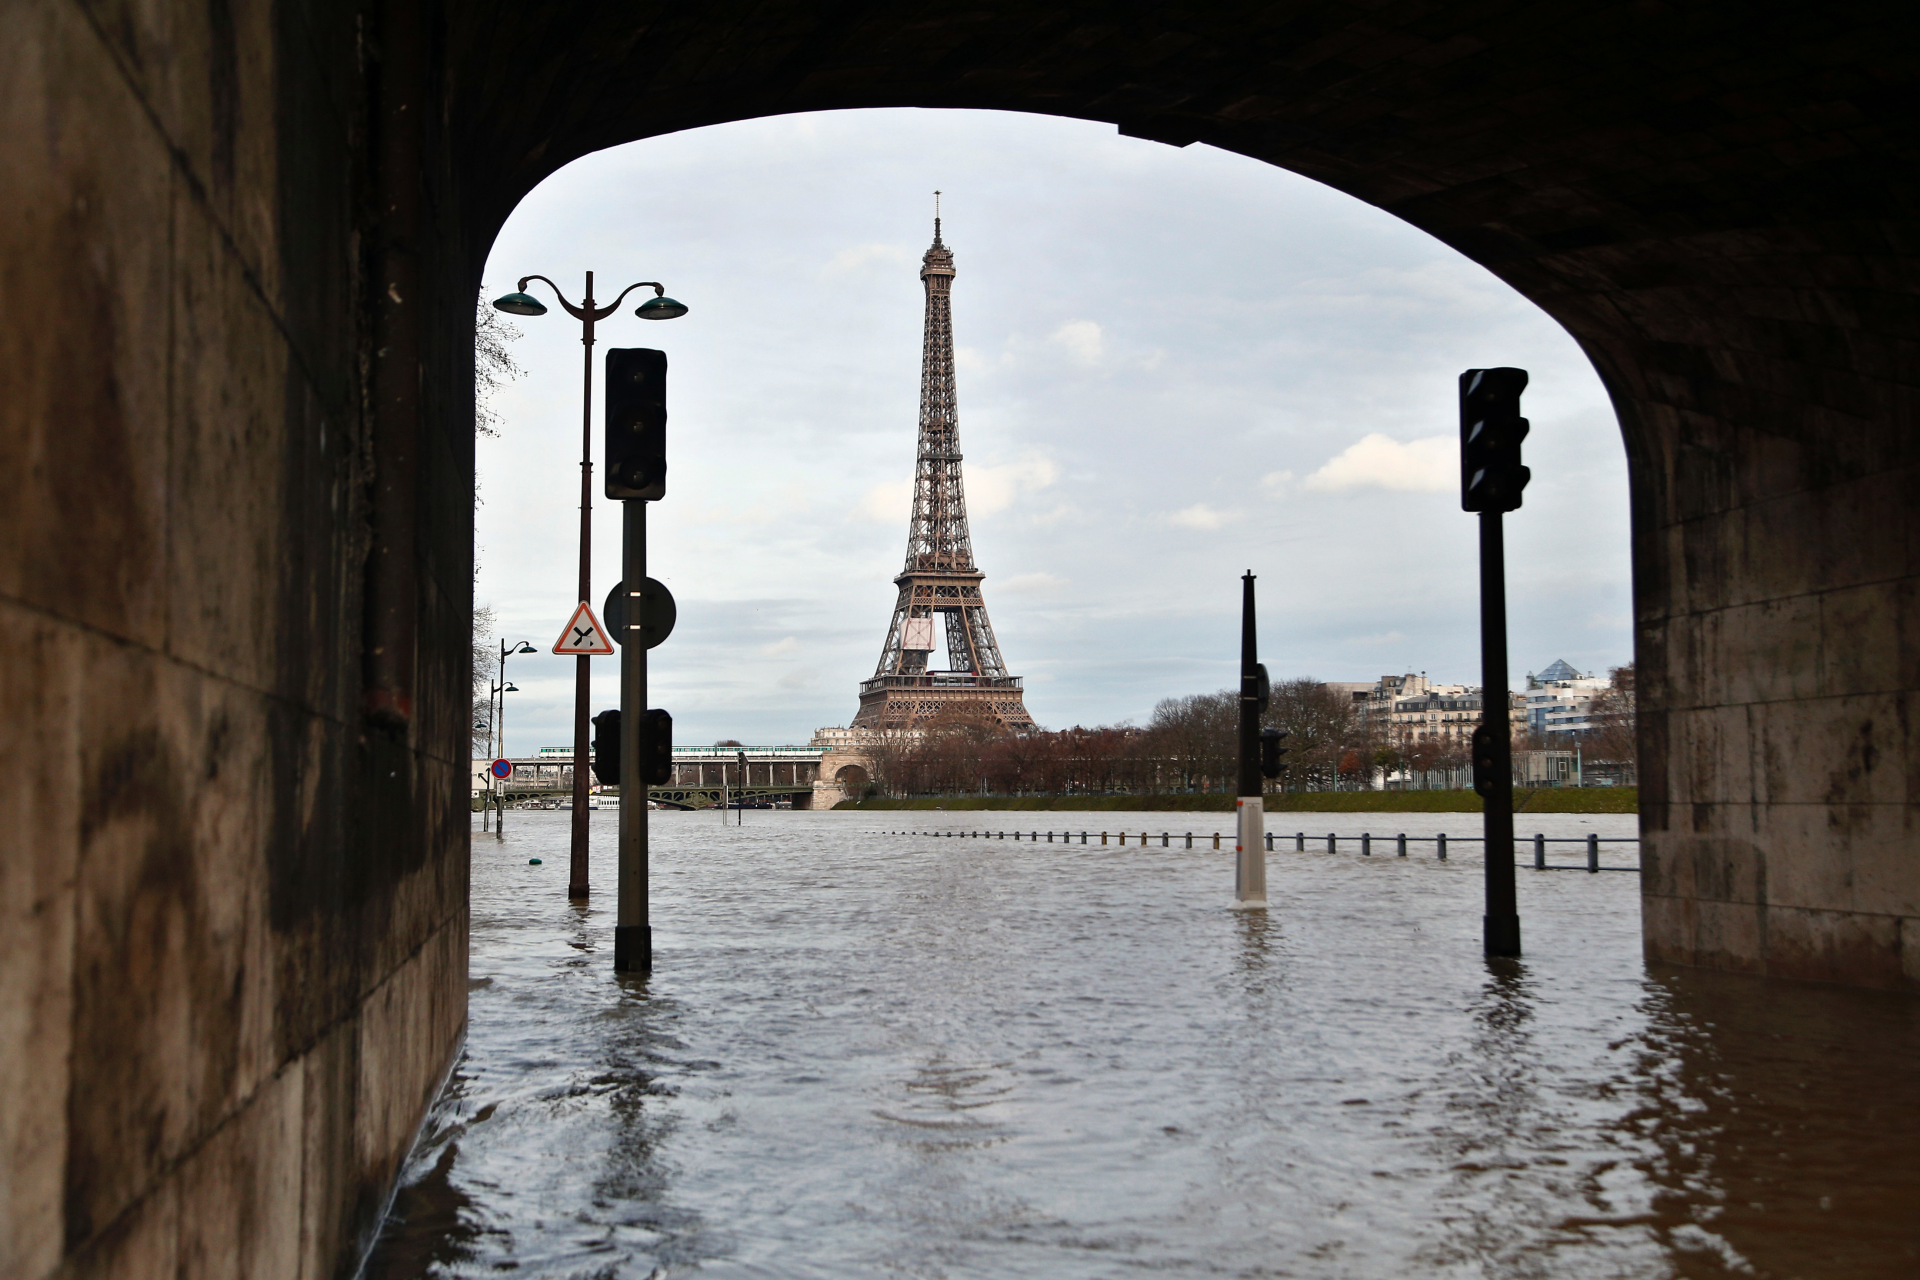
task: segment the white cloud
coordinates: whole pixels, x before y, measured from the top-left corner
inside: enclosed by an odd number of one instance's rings
[[[1002,592],[1021,595],[1055,595],[1067,584],[1069,579],[1045,572],[1033,572],[1013,576],[1001,583],[998,590]]]
[[[1099,364],[1104,355],[1104,341],[1102,328],[1098,323],[1088,320],[1073,320],[1062,324],[1050,337],[1050,341],[1061,345],[1080,363],[1090,366]]]
[[[1058,467],[1050,458],[1038,453],[1028,453],[1013,461],[997,465],[968,467],[964,475],[970,514],[989,515],[1008,508],[1017,500],[1052,485],[1058,479]]]
[[[1381,646],[1405,643],[1406,637],[1400,631],[1394,630],[1380,635],[1360,637],[1355,640],[1356,644],[1371,646]]]
[[[1445,492],[1458,481],[1458,441],[1451,436],[1434,436],[1402,443],[1380,433],[1369,433],[1305,479],[1304,488],[1323,491],[1340,491],[1368,486],[1407,492]]]
[[[790,635],[778,641],[760,646],[760,652],[767,656],[775,656],[796,651],[801,647],[796,637]]]
[[[967,372],[980,372],[990,367],[990,362],[976,349],[962,345],[956,345],[954,353],[955,365],[959,370]]]
[[[857,510],[865,519],[884,524],[905,525],[911,514],[913,487],[913,480],[909,479],[880,482],[870,487],[859,502]]]
[[[906,263],[911,260],[910,252],[901,246],[882,243],[870,243],[841,250],[825,268],[826,274],[838,274],[855,270],[870,263],[879,262],[890,264]]]
[[[1199,530],[1216,530],[1239,516],[1239,512],[1214,510],[1204,502],[1172,513],[1166,517],[1168,523],[1181,527]]]
[[[1291,470],[1280,470],[1266,474],[1261,481],[1262,487],[1275,494],[1284,493],[1293,485],[1294,475]]]
[[[1033,513],[1029,517],[1029,522],[1036,526],[1047,527],[1059,524],[1063,521],[1080,517],[1084,514],[1077,505],[1063,501],[1047,511]]]

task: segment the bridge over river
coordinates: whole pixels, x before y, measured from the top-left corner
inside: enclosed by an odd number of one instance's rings
[[[825,748],[796,745],[673,747],[674,777],[670,784],[648,788],[649,799],[662,805],[690,809],[715,807],[725,798],[733,803],[789,802],[794,809],[811,809]],[[571,747],[544,747],[531,757],[508,757],[513,767],[512,778],[500,783],[489,773],[490,760],[475,759],[470,770],[470,790],[476,806],[485,798],[511,801],[569,798],[572,787],[573,751]],[[617,789],[594,785],[594,794],[617,794]],[[746,760],[743,772],[739,757],[744,753]]]

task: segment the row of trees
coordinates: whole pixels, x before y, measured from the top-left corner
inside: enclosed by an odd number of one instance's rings
[[[1142,794],[1232,791],[1237,780],[1238,699],[1232,690],[1162,700],[1145,726],[1115,725],[1015,732],[989,717],[954,709],[920,725],[914,733],[881,733],[869,746],[872,785],[883,794]],[[1285,731],[1288,769],[1273,789],[1322,790],[1371,787],[1377,776],[1405,777],[1413,787],[1449,775],[1458,786],[1471,766],[1466,740],[1404,734],[1356,715],[1351,702],[1311,677],[1276,684],[1262,724]],[[1594,705],[1595,731],[1535,742],[1524,732],[1515,735],[1515,750],[1581,747],[1588,760],[1619,763],[1630,771],[1634,752],[1633,677],[1631,666],[1613,671],[1613,686]]]

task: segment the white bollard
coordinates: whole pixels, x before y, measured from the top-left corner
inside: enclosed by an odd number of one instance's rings
[[[1236,805],[1237,823],[1235,909],[1263,909],[1267,908],[1264,833],[1264,802],[1261,796],[1237,797]]]

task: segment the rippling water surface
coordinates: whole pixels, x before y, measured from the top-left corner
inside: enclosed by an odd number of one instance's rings
[[[466,1052],[417,1151],[369,1276],[649,1277],[1609,1276],[1915,1277],[1920,1267],[1920,1004],[1900,997],[1647,967],[1640,958],[1637,875],[1519,872],[1526,959],[1491,963],[1479,957],[1481,863],[1470,845],[1452,857],[1325,854],[1325,832],[1477,834],[1472,815],[1274,815],[1274,827],[1318,834],[1319,847],[1269,857],[1270,912],[1230,911],[1231,852],[889,835],[892,830],[1215,830],[1229,815],[780,813],[652,815],[656,974],[642,982],[611,973],[614,812],[594,814],[593,906],[566,903],[567,813],[511,814],[505,839],[474,834],[470,1033]],[[1523,814],[1525,833],[1632,835],[1632,817]]]

